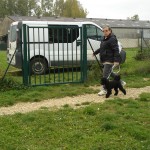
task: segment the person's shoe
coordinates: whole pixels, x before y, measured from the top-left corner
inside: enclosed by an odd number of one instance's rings
[[[108,94],[106,93],[108,92],[104,89],[103,89],[97,94],[100,96]]]
[[[125,86],[126,84],[126,82],[125,81],[121,81],[122,86]]]

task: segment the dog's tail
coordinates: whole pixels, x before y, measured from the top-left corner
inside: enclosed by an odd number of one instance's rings
[[[121,79],[120,75],[116,75],[114,78],[114,80],[118,81],[122,80]]]

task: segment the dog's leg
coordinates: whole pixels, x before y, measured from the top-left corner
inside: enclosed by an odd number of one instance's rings
[[[114,88],[115,92],[115,94],[113,95],[117,96],[118,94],[118,88]]]
[[[112,91],[110,89],[108,90],[107,91],[106,98],[109,98],[110,94],[111,96]]]
[[[126,91],[122,86],[120,83],[119,88],[124,94],[125,95],[126,95]]]

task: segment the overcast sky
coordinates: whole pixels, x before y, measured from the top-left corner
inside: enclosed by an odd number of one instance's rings
[[[99,18],[116,19],[127,19],[127,17],[131,17],[138,13],[140,20],[150,20],[150,0],[79,0],[83,7],[87,9],[88,11],[87,19],[88,18]]]

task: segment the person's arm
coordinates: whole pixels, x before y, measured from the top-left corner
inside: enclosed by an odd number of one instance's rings
[[[94,54],[92,55],[98,55],[96,54],[100,53],[100,48],[98,49],[92,53]]]
[[[111,49],[113,50],[114,56],[114,65],[119,65],[120,59],[119,49],[117,39],[113,38],[111,40]]]

